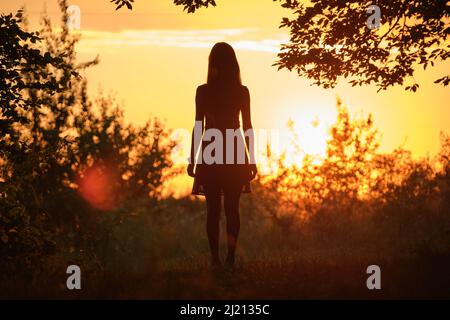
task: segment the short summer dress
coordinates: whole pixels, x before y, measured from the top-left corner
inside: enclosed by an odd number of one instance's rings
[[[251,128],[250,111],[250,100],[249,91],[246,86],[238,85],[230,88],[224,89],[217,85],[204,84],[197,88],[196,97],[196,108],[197,118],[202,117],[205,130],[202,138],[200,151],[196,159],[195,176],[192,191],[193,195],[205,195],[205,187],[209,184],[220,187],[222,195],[225,186],[232,186],[241,188],[241,193],[250,193],[251,170],[244,137],[240,128],[239,114],[242,114],[244,128]],[[215,139],[218,134],[222,135],[222,141]],[[215,143],[214,148],[211,144]]]

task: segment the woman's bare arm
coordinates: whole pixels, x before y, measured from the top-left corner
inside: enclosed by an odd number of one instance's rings
[[[201,92],[200,88],[197,88],[195,101],[196,103],[195,124],[192,133],[191,146],[190,159],[189,163],[194,165],[196,160],[196,156],[199,149],[202,137],[204,130],[204,114],[203,101]]]
[[[255,155],[255,140],[254,133],[251,120],[250,101],[250,95],[249,91],[247,87],[245,87],[244,95],[243,104],[241,111],[242,115],[243,127],[245,138],[246,146],[249,156],[250,164],[256,164]]]

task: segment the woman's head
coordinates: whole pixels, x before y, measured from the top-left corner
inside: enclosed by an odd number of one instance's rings
[[[207,83],[210,84],[221,84],[230,85],[241,84],[240,68],[238,63],[234,49],[228,44],[224,42],[221,42],[214,45],[209,56],[209,61]]]

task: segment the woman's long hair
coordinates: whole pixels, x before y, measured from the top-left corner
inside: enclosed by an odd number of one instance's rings
[[[240,69],[234,49],[228,44],[224,42],[221,42],[214,45],[209,56],[209,61],[207,81],[208,84],[225,85],[241,85],[241,80]]]

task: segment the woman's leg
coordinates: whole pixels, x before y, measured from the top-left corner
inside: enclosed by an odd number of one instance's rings
[[[221,196],[220,189],[218,186],[211,184],[205,186],[205,193],[207,208],[207,216],[206,229],[211,252],[211,256],[213,265],[217,265],[220,264],[219,253],[219,225],[220,221],[221,201]]]
[[[224,204],[226,217],[227,227],[228,253],[227,258],[227,262],[230,266],[234,266],[236,246],[240,228],[239,204],[242,185],[233,185],[225,188],[224,193]]]

